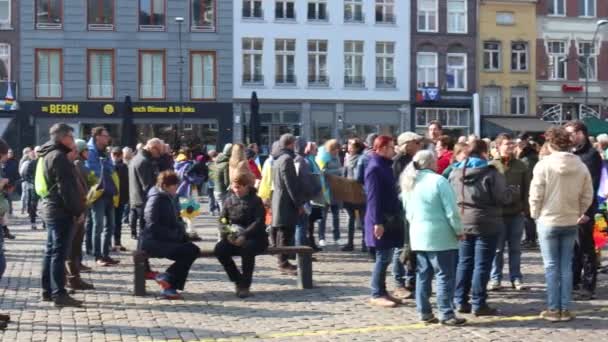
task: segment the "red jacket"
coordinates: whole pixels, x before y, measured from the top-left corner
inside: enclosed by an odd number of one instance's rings
[[[444,152],[441,156],[440,155],[437,161],[437,173],[441,175],[448,166],[450,165],[453,154],[453,151],[449,151]]]
[[[261,172],[256,163],[255,164],[255,160],[249,159],[248,162],[249,168],[257,180],[261,180],[262,177]]]

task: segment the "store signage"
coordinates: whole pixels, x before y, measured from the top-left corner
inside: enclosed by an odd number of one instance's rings
[[[181,113],[179,112],[188,113],[195,113],[196,111],[195,107],[191,106],[162,106],[149,105],[145,106],[133,106],[133,113]]]
[[[581,85],[576,86],[564,84],[562,86],[562,91],[565,92],[582,92],[584,89],[585,88]]]
[[[45,113],[57,115],[76,115],[80,114],[79,109],[80,108],[79,104],[49,104],[41,106],[41,112]]]

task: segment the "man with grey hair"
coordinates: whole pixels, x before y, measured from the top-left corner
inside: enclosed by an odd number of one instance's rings
[[[76,179],[75,170],[67,155],[75,146],[72,126],[60,123],[53,125],[50,129],[51,140],[41,147],[39,163],[44,175],[44,181],[48,193],[43,199],[43,216],[47,229],[47,244],[43,263],[41,280],[43,301],[53,301],[56,307],[78,307],[82,305],[81,301],[76,300],[68,295],[65,289],[65,262],[67,253],[71,245],[74,222],[84,222],[85,202],[85,195],[79,189]],[[44,189],[37,189],[38,193]]]
[[[164,148],[163,141],[157,138],[149,139],[146,144],[136,155],[132,160],[128,167],[129,193],[129,203],[131,212],[130,221],[131,235],[133,239],[137,239],[137,227],[139,222],[140,233],[144,229],[145,225],[143,218],[143,211],[148,192],[155,184],[158,173],[158,160]]]
[[[272,169],[272,177],[274,189],[272,196],[272,227],[277,230],[275,245],[281,247],[291,245],[294,237],[295,229],[299,217],[304,213],[303,206],[304,202],[301,189],[299,184],[294,161],[295,155],[294,151],[296,139],[294,135],[290,134],[283,134],[279,140],[279,145],[281,149],[279,157],[273,162]],[[294,275],[298,268],[288,262],[288,255],[282,254],[278,256],[278,263],[279,269],[282,273]]]
[[[133,158],[134,154],[132,149],[129,147],[124,147],[122,150],[123,157],[123,161],[127,166]]]

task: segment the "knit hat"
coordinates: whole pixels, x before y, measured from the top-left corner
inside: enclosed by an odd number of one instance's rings
[[[76,148],[78,153],[82,153],[84,151],[88,149],[86,141],[81,139],[76,139],[75,142]]]
[[[398,136],[397,143],[399,146],[407,144],[408,142],[415,141],[419,141],[423,139],[423,137],[413,132],[405,132]]]

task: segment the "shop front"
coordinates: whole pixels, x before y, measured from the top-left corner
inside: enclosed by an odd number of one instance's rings
[[[472,101],[472,96],[455,96],[443,95],[434,97],[423,97],[417,96],[417,100],[413,108],[413,112],[414,126],[417,133],[422,134],[426,134],[427,128],[430,122],[434,121],[438,121],[442,124],[444,133],[456,138],[460,136],[464,136],[473,132],[472,128],[473,124]]]
[[[187,103],[182,106],[175,103],[146,103],[132,103],[132,122],[136,136],[135,142],[144,142],[153,137],[157,137],[175,147],[179,138],[179,145],[194,147],[203,147],[209,150],[218,148],[231,140],[232,134],[232,105],[228,103]],[[89,139],[92,128],[100,125],[106,127],[112,139],[112,143],[122,145],[124,140],[123,133],[123,124],[130,122],[125,120],[125,114],[130,110],[125,103],[107,102],[22,102],[21,107],[21,115],[27,116],[30,124],[34,130],[34,138],[31,144],[41,144],[48,140],[49,127],[58,122],[64,122],[74,128],[75,136],[85,139]],[[178,130],[181,115],[183,115],[183,131],[178,135]]]

